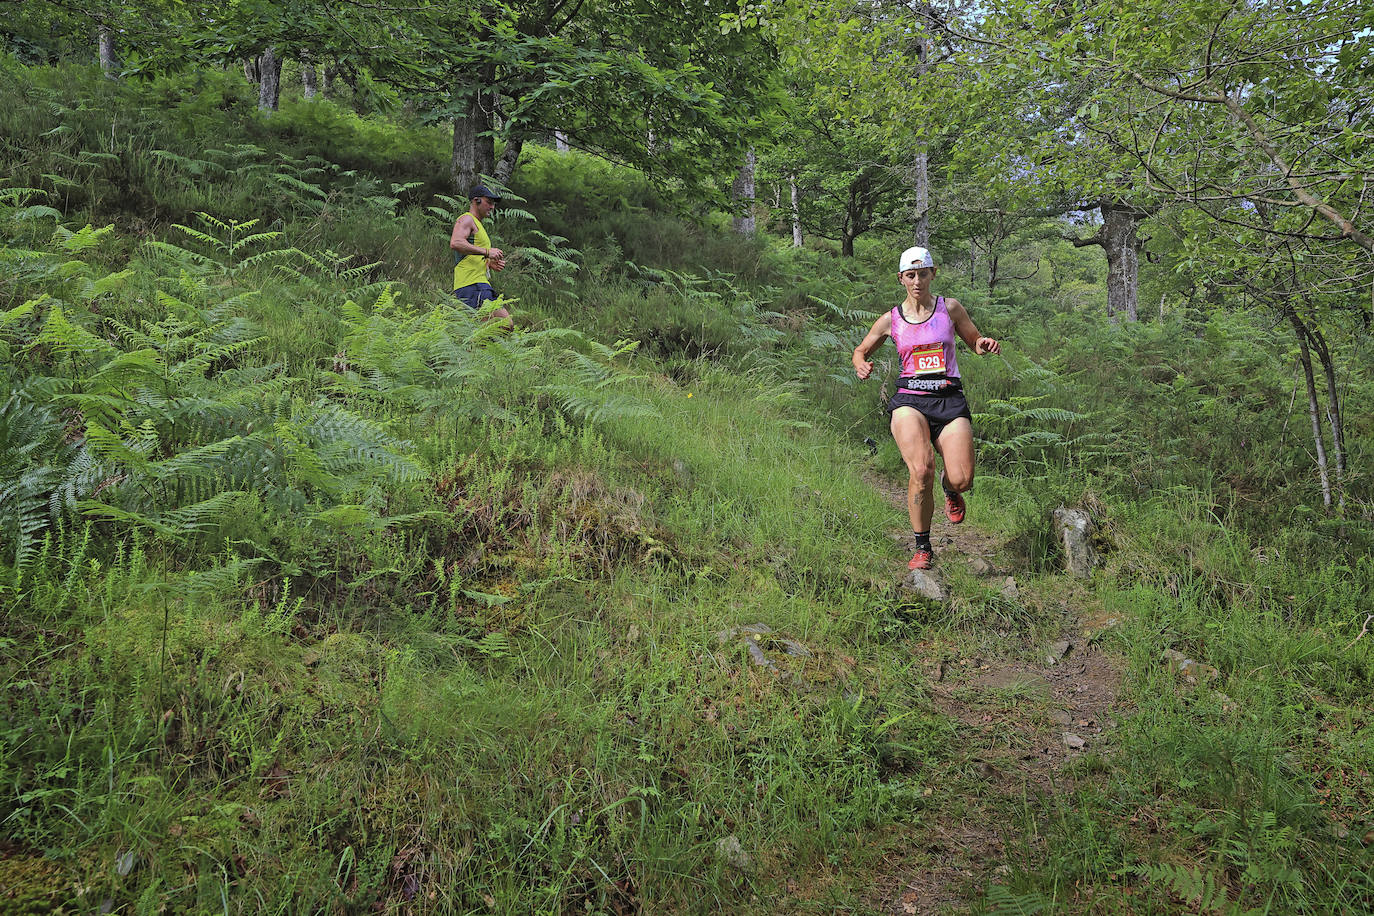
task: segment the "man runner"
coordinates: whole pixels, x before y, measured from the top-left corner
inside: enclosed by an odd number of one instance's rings
[[[452,231],[450,246],[454,253],[455,263],[453,285],[453,295],[475,310],[481,309],[485,302],[496,299],[496,294],[489,281],[491,270],[501,271],[505,266],[505,256],[501,250],[492,246],[482,222],[494,212],[502,198],[485,185],[479,184],[472,188],[469,211],[458,218]],[[500,318],[508,328],[513,325],[510,314],[505,307],[496,308],[488,317]]]

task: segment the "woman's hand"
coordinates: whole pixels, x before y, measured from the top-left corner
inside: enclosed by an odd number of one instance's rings
[[[857,375],[860,380],[866,380],[872,374],[873,368],[873,363],[866,360],[856,351],[853,357],[853,365]]]
[[[989,337],[979,337],[976,342],[975,347],[975,352],[979,355],[985,355],[989,353],[996,354],[1000,354],[1000,343],[996,339]]]

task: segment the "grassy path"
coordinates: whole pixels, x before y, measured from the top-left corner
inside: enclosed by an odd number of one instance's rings
[[[1011,578],[1003,547],[988,533],[971,524],[950,525],[938,510],[932,534],[937,551],[936,577],[946,583],[959,567],[1010,590],[1009,600],[1030,606],[1061,606],[1058,636],[1047,640],[1035,628],[1018,640],[1013,633],[982,633],[977,622],[969,634],[952,645],[942,639],[923,641],[916,647],[929,678],[929,701],[956,726],[949,768],[935,780],[919,829],[903,837],[893,837],[868,901],[876,912],[923,916],[967,911],[1018,863],[1042,856],[1040,824],[1061,810],[1060,788],[1100,775],[1120,706],[1124,661],[1104,652],[1090,635],[1115,621],[1086,620],[1071,594],[1047,594],[1059,582],[1028,586]],[[904,487],[875,479],[875,486],[904,514]],[[970,517],[976,517],[977,499],[970,499]],[[988,636],[1005,636],[998,645],[989,644]]]

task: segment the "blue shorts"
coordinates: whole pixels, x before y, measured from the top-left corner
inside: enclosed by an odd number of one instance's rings
[[[482,282],[461,287],[453,291],[453,295],[474,310],[479,310],[484,303],[496,299],[496,293],[490,284]]]

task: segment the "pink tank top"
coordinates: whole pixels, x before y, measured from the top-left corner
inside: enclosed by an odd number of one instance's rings
[[[902,363],[900,387],[915,393],[938,393],[948,390],[958,390],[961,385],[955,349],[955,330],[943,297],[937,297],[933,314],[920,323],[912,323],[904,317],[900,304],[891,310],[891,336]]]

